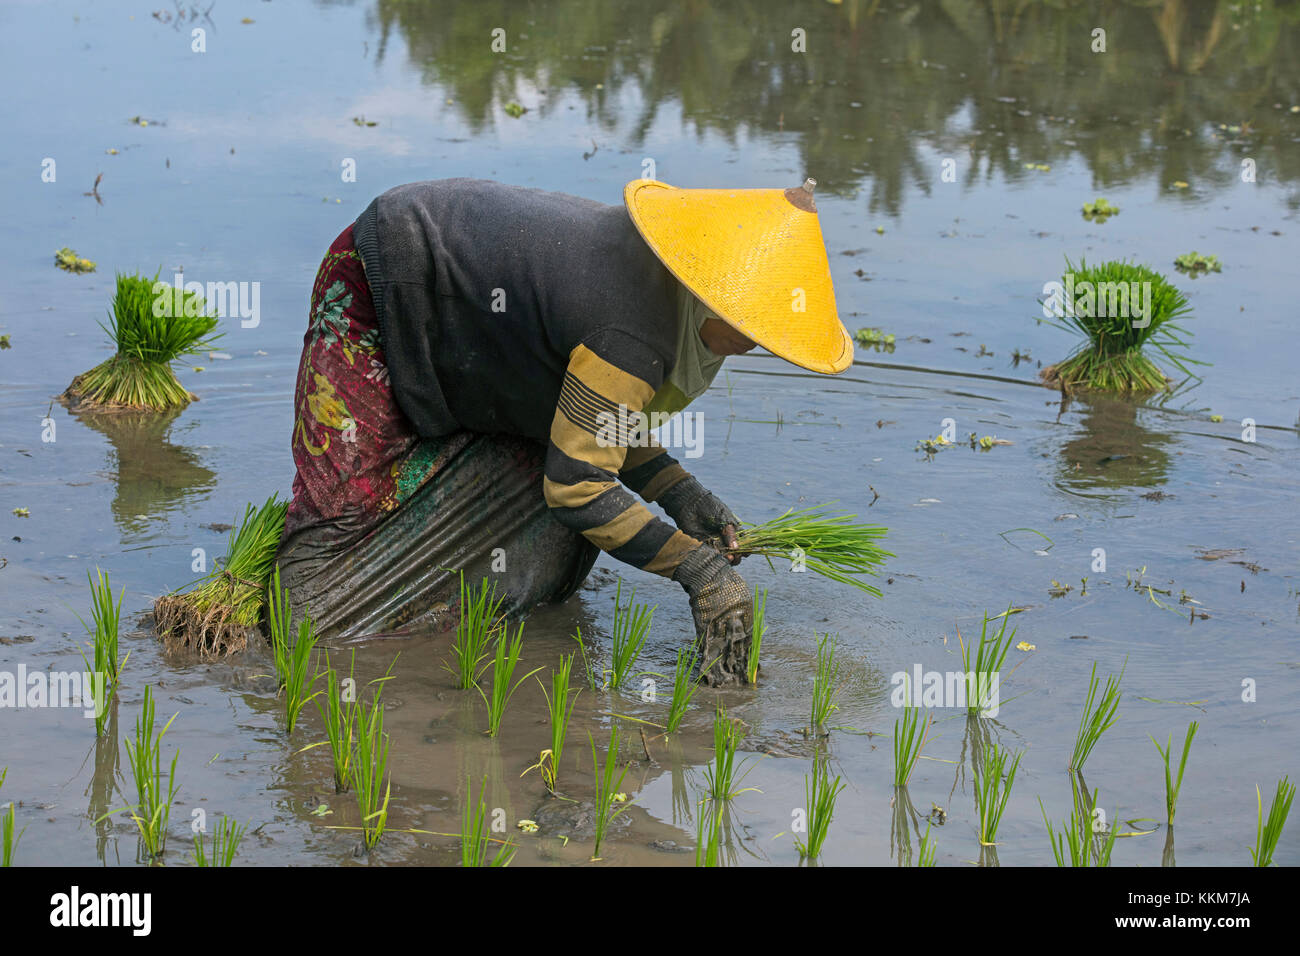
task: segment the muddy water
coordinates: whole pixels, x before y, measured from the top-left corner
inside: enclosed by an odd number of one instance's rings
[[[243,504],[290,488],[289,403],[311,277],[327,243],[378,191],[405,180],[468,173],[617,201],[622,184],[646,171],[677,185],[794,183],[813,174],[844,320],[896,334],[894,352],[867,351],[837,380],[808,376],[768,356],[741,357],[702,400],[704,455],[686,464],[746,519],[830,499],[891,529],[882,600],[750,559],[741,571],[771,596],[760,686],[720,694],[746,726],[747,791],[732,803],[727,860],[739,864],[797,862],[790,830],[814,749],[804,735],[818,632],[837,634],[847,676],[827,748],[844,783],[824,863],[897,864],[933,807],[940,865],[980,861],[969,769],[973,734],[1026,752],[996,848],[1002,864],[1051,863],[1037,798],[1056,821],[1069,814],[1068,757],[1089,672],[1125,672],[1121,718],[1088,762],[1087,778],[1111,820],[1163,817],[1162,770],[1152,744],[1201,721],[1184,785],[1175,850],[1178,864],[1248,864],[1257,784],[1296,774],[1297,554],[1293,272],[1297,151],[1295,24],[1265,3],[1258,22],[1216,24],[1214,8],[1188,5],[1166,23],[1136,5],[1107,13],[1127,47],[1097,57],[1086,41],[1100,14],[1084,3],[1062,13],[1034,5],[1013,22],[984,4],[822,5],[795,24],[779,8],[656,13],[637,3],[458,9],[453,30],[438,3],[261,4],[251,12],[213,8],[204,54],[191,52],[192,23],[160,22],[146,4],[7,4],[0,28],[32,39],[5,61],[10,84],[0,182],[9,222],[2,235],[0,400],[0,670],[78,668],[89,568],[109,569],[135,622],[158,594],[191,580],[196,548],[213,561]],[[316,716],[288,735],[261,658],[212,665],[165,657],[143,627],[123,640],[131,655],[110,741],[97,745],[80,710],[0,710],[1,799],[21,801],[19,863],[131,864],[138,848],[128,820],[93,821],[126,802],[124,749],[146,683],[154,685],[180,759],[169,863],[182,862],[194,809],[251,822],[240,863],[454,863],[464,782],[484,779],[527,863],[585,863],[592,845],[571,805],[556,807],[529,766],[549,738],[541,690],[529,682],[512,701],[500,738],[486,739],[482,702],[451,687],[446,637],[357,644],[358,676],[378,677],[399,654],[388,689],[395,831],[369,856],[357,854],[356,804],[334,790]],[[1033,383],[1039,364],[1065,357],[1074,342],[1035,319],[1043,284],[1059,276],[1065,258],[1133,257],[1162,269],[1191,249],[1220,255],[1224,273],[1186,280],[1203,381],[1156,406],[1097,400],[1069,403]],[[69,416],[50,398],[109,352],[99,329],[116,271],[183,269],[190,280],[261,282],[260,322],[223,321],[222,353],[180,373],[202,400],[171,419]],[[602,855],[609,864],[687,865],[710,747],[712,691],[703,689],[676,740],[627,719],[631,806]],[[891,677],[898,672],[958,670],[957,637],[1010,604],[1027,651],[1012,650],[998,718],[969,730],[960,710],[944,710],[908,791],[915,816],[892,804]],[[577,626],[605,659],[617,564],[604,557],[584,591],[529,618],[524,667],[548,667],[571,650]],[[562,790],[580,802],[592,796],[589,731],[603,756],[611,713],[661,722],[668,688],[658,701],[584,691],[561,772]],[[628,571],[640,599],[658,605],[642,666],[664,674],[691,626],[679,586]],[[1012,441],[983,453],[960,443],[929,458],[915,448],[947,420],[957,429]],[[1160,865],[1164,830],[1116,842],[1117,864]],[[99,263],[96,274],[69,277],[51,267],[50,253],[66,244]],[[1078,206],[1102,194],[1123,211],[1103,225],[1083,221]],[[1289,829],[1278,862],[1300,863],[1300,830]],[[501,23],[511,32],[507,55],[491,54],[486,37]],[[809,33],[807,54],[786,53],[791,28]],[[343,160],[357,160],[357,183],[340,181]],[[44,157],[56,159],[57,180],[40,182]],[[1257,182],[1241,181],[1243,158],[1256,160]],[[535,836],[514,830],[523,817],[543,824]],[[956,183],[942,180],[944,158],[956,159]]]

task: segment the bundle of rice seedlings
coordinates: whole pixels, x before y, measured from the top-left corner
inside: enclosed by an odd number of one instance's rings
[[[761,554],[771,563],[773,557],[788,558],[792,563],[792,570],[810,570],[835,581],[853,586],[879,597],[881,591],[861,580],[860,575],[876,574],[886,558],[894,556],[877,545],[888,529],[882,527],[854,524],[855,515],[831,515],[823,505],[796,511],[792,509],[777,518],[762,524],[743,524],[737,533],[737,545],[730,553],[742,555]]]
[[[171,361],[196,353],[209,346],[218,337],[209,337],[218,322],[198,293],[180,291],[159,281],[138,275],[117,274],[115,295],[108,325],[100,324],[117,345],[116,355],[74,379],[63,396],[68,402],[93,407],[160,409],[184,406],[197,398],[180,384],[170,366]]]
[[[1041,375],[1045,383],[1068,391],[1079,388],[1106,391],[1150,393],[1170,388],[1170,381],[1144,350],[1154,350],[1189,379],[1197,377],[1187,366],[1207,364],[1184,356],[1189,336],[1176,321],[1192,313],[1185,296],[1159,273],[1139,264],[1111,261],[1090,268],[1082,259],[1077,268],[1066,259],[1067,271],[1061,281],[1067,291],[1058,321],[1047,320],[1059,328],[1082,335],[1085,339],[1068,359],[1044,369]]]
[[[259,626],[288,505],[272,495],[260,509],[248,504],[242,523],[232,532],[228,553],[221,566],[196,584],[160,598],[154,604],[155,619],[160,636],[168,648],[189,647],[207,659],[225,656],[246,649],[249,635],[260,634]]]

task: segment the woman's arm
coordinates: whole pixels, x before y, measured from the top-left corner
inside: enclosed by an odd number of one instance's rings
[[[683,558],[701,543],[656,517],[618,481],[629,451],[625,423],[651,399],[658,384],[651,380],[663,366],[645,345],[625,335],[605,332],[576,347],[571,354],[552,425],[543,486],[546,500],[557,520],[580,533],[598,547],[622,561],[663,576],[672,577]],[[678,464],[676,470],[687,477]]]

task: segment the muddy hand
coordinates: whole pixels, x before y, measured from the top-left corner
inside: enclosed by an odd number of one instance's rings
[[[692,476],[688,476],[656,499],[683,533],[712,545],[717,549],[735,549],[737,542],[736,533],[740,522],[728,506],[705,488]],[[740,563],[741,555],[726,554],[726,558],[733,565]]]
[[[752,596],[746,583],[718,551],[706,544],[691,552],[678,567],[674,577],[687,591],[695,625],[702,677],[710,685],[744,682],[752,635]]]
[[[710,622],[697,638],[697,649],[701,662],[700,679],[710,686],[746,682],[748,659],[751,648],[751,630],[742,611],[733,611]]]

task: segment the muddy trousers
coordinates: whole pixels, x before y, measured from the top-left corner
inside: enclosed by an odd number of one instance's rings
[[[409,634],[452,628],[459,616],[459,572],[472,589],[485,579],[493,581],[504,613],[517,616],[541,604],[565,600],[585,580],[599,552],[584,537],[560,524],[549,511],[542,491],[544,445],[524,438],[459,433],[432,441],[439,465],[435,473],[395,510],[365,532],[349,533],[340,523],[305,527],[285,536],[276,558],[294,610],[296,632],[303,608],[310,615],[323,642],[337,643],[375,634]]]

